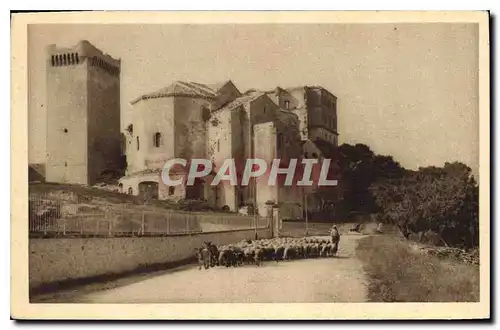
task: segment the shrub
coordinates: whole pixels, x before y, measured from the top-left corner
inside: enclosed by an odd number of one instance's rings
[[[411,234],[418,234],[429,231],[437,234],[445,245],[470,248],[478,245],[479,232],[478,225],[478,187],[471,173],[471,169],[462,163],[446,163],[443,168],[433,167],[421,168],[417,171],[409,171],[403,178],[376,183],[372,187],[372,192],[382,215],[382,219],[395,224],[400,230],[404,237],[409,238]]]

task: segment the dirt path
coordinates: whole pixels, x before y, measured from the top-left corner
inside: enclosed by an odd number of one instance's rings
[[[108,283],[102,283],[66,292],[38,297],[33,302],[123,303],[223,303],[267,303],[271,302],[294,303],[319,302],[365,302],[366,298],[365,278],[359,261],[355,256],[355,245],[360,236],[342,235],[338,257],[332,258],[301,260],[276,263],[267,261],[262,267],[248,266],[237,268],[215,268],[200,271],[192,265],[169,271],[158,272],[140,277],[133,277]]]

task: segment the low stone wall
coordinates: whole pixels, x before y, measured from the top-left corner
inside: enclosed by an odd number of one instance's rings
[[[113,274],[125,273],[155,265],[181,262],[194,256],[194,249],[202,245],[205,240],[218,245],[234,243],[244,239],[255,239],[254,229],[217,232],[209,232],[191,235],[179,235],[163,237],[121,237],[99,238],[30,238],[29,243],[29,282],[30,290],[60,282],[83,279]],[[258,238],[271,238],[271,229],[257,229]]]

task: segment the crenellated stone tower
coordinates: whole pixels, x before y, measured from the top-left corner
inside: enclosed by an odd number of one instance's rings
[[[47,146],[46,176],[47,182],[54,182],[91,185],[97,182],[103,174],[109,171],[118,171],[122,165],[120,133],[120,79],[121,61],[105,54],[85,40],[79,42],[77,46],[70,48],[59,48],[54,45],[50,45],[47,50]]]

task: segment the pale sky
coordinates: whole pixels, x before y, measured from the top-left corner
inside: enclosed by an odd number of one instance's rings
[[[407,168],[432,165],[441,166],[447,161],[461,161],[472,167],[474,174],[478,173],[479,154],[478,55],[478,26],[473,24],[422,24],[377,24],[202,25],[29,25],[29,162],[45,162],[45,58],[45,47],[51,43],[65,48],[75,45],[82,39],[88,40],[102,51],[122,60],[121,82],[122,128],[126,125],[132,108],[128,103],[141,94],[165,87],[175,80],[192,81],[208,84],[231,79],[242,93],[250,88],[267,89],[305,85],[321,85],[338,97],[338,126],[340,143],[364,143],[377,153],[391,155]]]

